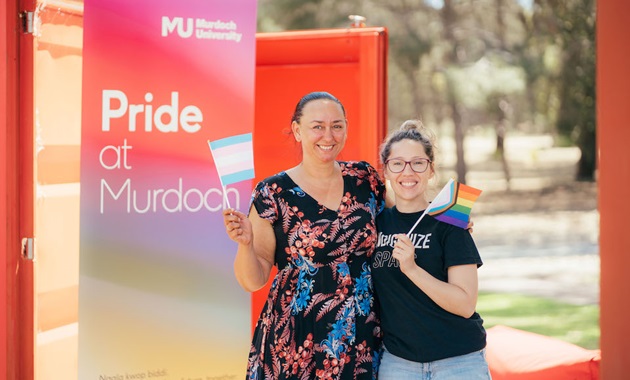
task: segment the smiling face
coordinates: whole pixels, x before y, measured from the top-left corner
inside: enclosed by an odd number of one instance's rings
[[[425,197],[425,193],[428,187],[428,182],[434,175],[433,163],[429,163],[425,171],[421,173],[415,172],[412,168],[413,164],[417,168],[423,166],[423,160],[430,160],[425,151],[424,147],[420,142],[409,139],[403,139],[392,144],[390,153],[387,161],[394,159],[411,162],[411,164],[404,164],[404,169],[398,173],[394,173],[386,164],[384,171],[385,178],[390,181],[390,184],[396,196],[396,205],[398,209],[413,209],[415,212],[418,207],[425,208],[428,204]]]
[[[292,124],[292,130],[297,141],[301,143],[303,152],[303,160],[306,161],[314,160],[324,162],[330,162],[335,160],[343,148],[347,137],[347,122],[343,110],[339,104],[329,99],[318,99],[308,102],[304,107],[299,122],[294,121]]]

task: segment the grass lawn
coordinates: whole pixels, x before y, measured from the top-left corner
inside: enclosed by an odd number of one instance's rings
[[[599,349],[600,328],[599,323],[599,305],[574,305],[538,297],[513,294],[485,293],[480,293],[478,299],[477,310],[483,319],[486,330],[495,325],[503,325],[518,329],[556,338],[589,349]]]

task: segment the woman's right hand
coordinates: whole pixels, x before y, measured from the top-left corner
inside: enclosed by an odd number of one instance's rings
[[[245,214],[232,208],[228,208],[223,210],[224,223],[228,236],[234,241],[240,244],[248,245],[252,242],[253,234],[252,226],[251,222]]]

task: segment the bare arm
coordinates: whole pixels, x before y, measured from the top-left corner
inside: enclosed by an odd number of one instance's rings
[[[274,255],[276,244],[274,232],[270,223],[259,216],[256,210],[253,206],[248,217],[241,212],[233,209],[226,209],[223,213],[227,233],[232,240],[238,243],[238,248],[234,262],[234,268],[236,279],[245,291],[252,292],[262,288],[268,280],[274,260]]]
[[[399,261],[401,271],[419,288],[441,307],[447,311],[465,318],[469,318],[475,312],[478,294],[478,282],[477,265],[473,264],[461,265],[449,267],[448,272],[448,283],[437,279],[415,263],[414,256],[414,248],[412,243],[406,235],[400,234],[397,242],[394,247],[393,257]]]

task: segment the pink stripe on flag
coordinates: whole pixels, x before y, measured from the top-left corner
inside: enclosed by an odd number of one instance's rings
[[[253,166],[253,156],[251,151],[245,152],[229,155],[215,155],[215,163],[217,168],[221,168],[235,164],[243,162],[252,162]]]
[[[227,146],[219,148],[213,150],[213,154],[217,157],[221,157],[236,154],[242,154],[248,152],[252,150],[252,143],[250,140],[249,142],[245,142]]]
[[[248,161],[239,162],[228,165],[221,165],[220,170],[221,176],[228,175],[237,172],[248,170],[253,168],[253,165],[251,164],[251,160],[246,160]]]

